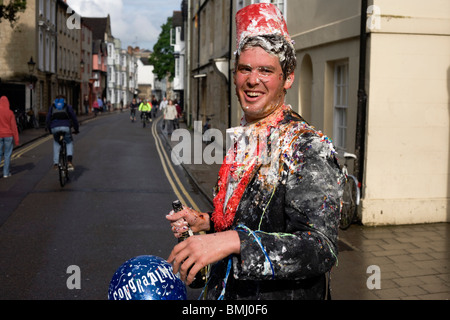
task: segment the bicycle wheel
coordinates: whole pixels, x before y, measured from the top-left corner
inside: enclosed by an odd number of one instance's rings
[[[61,147],[61,149],[59,157],[59,163],[58,167],[59,173],[59,178],[60,186],[63,187],[64,187],[68,178],[67,159],[65,151],[65,145],[64,143]]]
[[[343,201],[343,205],[339,225],[340,229],[344,230],[350,227],[353,222],[356,213],[358,198],[358,187],[354,177],[350,176],[347,176],[347,180],[344,186]]]

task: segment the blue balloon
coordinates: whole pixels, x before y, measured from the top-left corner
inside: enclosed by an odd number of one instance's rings
[[[187,300],[187,295],[186,286],[173,272],[172,265],[165,260],[159,257],[150,255],[143,255],[131,259],[127,261],[119,267],[113,276],[109,284],[108,297],[109,300]]]

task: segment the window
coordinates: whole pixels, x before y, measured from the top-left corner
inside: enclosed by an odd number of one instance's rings
[[[55,17],[56,11],[56,4],[55,0],[52,0],[51,5],[51,22],[55,27],[56,23],[56,19]]]
[[[38,64],[39,70],[44,71],[44,37],[43,32],[40,28],[39,30],[39,57]]]
[[[45,60],[44,71],[50,71],[50,40],[48,35],[46,35],[45,40]]]
[[[45,15],[48,22],[52,21],[51,20],[51,11],[50,0],[47,0],[46,3],[45,13],[46,13]]]
[[[62,68],[65,75],[66,72],[66,68],[67,70],[66,65],[67,65],[66,60],[67,59],[66,50],[67,49],[63,48],[62,64]]]
[[[55,43],[55,39],[53,36],[51,39],[51,64],[50,71],[53,73],[55,73],[55,52],[56,48]]]
[[[175,77],[178,77],[176,78],[180,77],[180,59],[178,58],[179,59],[175,59]]]
[[[108,56],[112,58],[113,56],[113,46],[112,44],[108,44]]]
[[[58,62],[59,69],[61,72],[62,68],[62,59],[63,51],[62,53],[62,48],[60,45],[59,49]]]
[[[244,6],[244,0],[237,0],[237,10],[239,10],[243,8]]]
[[[257,3],[271,3],[278,7],[282,13],[284,15],[285,15],[286,9],[286,1],[284,0],[252,0],[252,4]],[[239,4],[238,5],[239,7]],[[285,18],[286,20],[286,17]]]
[[[176,45],[176,30],[175,28],[171,28],[170,31],[170,45],[172,46]]]
[[[348,63],[346,62],[344,63],[339,63],[335,65],[334,76],[334,142],[336,147],[344,149],[346,148],[347,124],[348,96]]]
[[[42,16],[44,15],[44,0],[39,0],[39,15]]]

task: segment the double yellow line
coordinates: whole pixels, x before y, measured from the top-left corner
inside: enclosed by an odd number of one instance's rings
[[[166,152],[159,136],[157,133],[157,126],[163,117],[159,117],[156,121],[153,122],[152,129],[152,134],[155,140],[157,151],[159,155],[163,169],[168,180],[174,192],[180,201],[188,207],[190,203],[190,207],[199,212],[200,210],[180,181],[172,165],[171,160],[168,156]]]
[[[50,134],[49,136],[39,139],[35,142],[23,148],[20,148],[11,155],[11,161],[19,158],[24,154],[29,151],[35,148],[53,138],[52,134],[51,136]],[[2,160],[0,164],[0,166],[1,168],[4,164],[4,160]]]
[[[157,132],[157,124],[161,121],[162,117],[153,122],[152,129],[152,134],[155,140],[157,151],[159,155],[163,169],[168,180],[175,194],[182,203],[193,208],[195,211],[200,211],[197,205],[184,187],[174,169],[172,165],[171,160],[167,154],[160,138]],[[20,149],[12,154],[11,160],[17,159],[27,152],[35,148],[53,138],[52,134],[47,136],[47,137],[40,139],[33,143],[25,147]],[[4,161],[2,160],[0,167],[3,166]]]

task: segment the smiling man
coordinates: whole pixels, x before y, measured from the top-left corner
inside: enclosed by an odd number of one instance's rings
[[[267,117],[283,104],[284,100],[284,90],[290,88],[294,78],[294,74],[288,75],[287,82],[283,75],[282,69],[277,56],[268,54],[265,50],[260,47],[250,47],[242,52],[239,58],[239,62],[236,69],[234,80],[236,87],[236,92],[243,108],[244,108],[245,118],[248,122],[253,122]]]
[[[337,235],[342,193],[343,176],[338,166],[334,149],[329,139],[309,125],[285,103],[285,92],[292,86],[296,64],[295,50],[282,15],[276,7],[270,4],[254,4],[241,9],[236,15],[238,49],[236,53],[234,80],[237,95],[244,113],[240,127],[230,129],[233,143],[220,170],[214,200],[214,213],[201,213],[185,207],[181,212],[171,212],[167,217],[177,238],[189,228],[196,233],[202,231],[207,233],[193,236],[175,246],[168,259],[186,283],[192,282],[196,273],[204,266],[211,265],[209,277],[202,297],[208,299],[326,299],[329,295],[329,272],[337,258]]]

